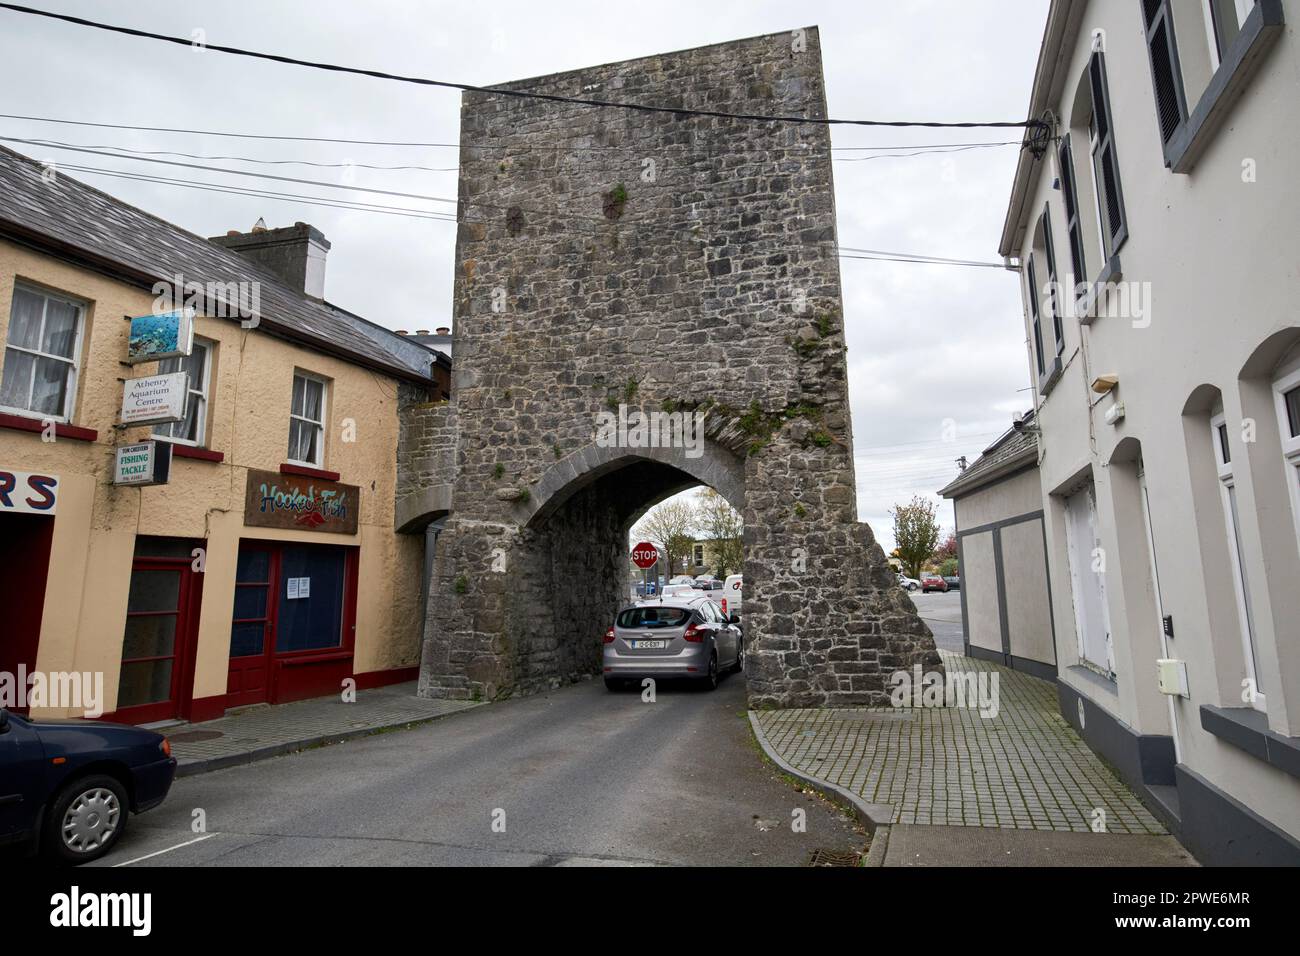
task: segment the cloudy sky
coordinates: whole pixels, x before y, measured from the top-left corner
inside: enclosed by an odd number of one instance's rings
[[[29,5],[208,42],[473,84],[488,84],[810,25],[820,25],[830,113],[836,117],[958,121],[1023,120],[1048,0],[868,0],[824,2],[528,2],[488,0],[476,4],[381,0],[229,0],[220,4],[169,0],[27,0]],[[845,259],[842,263],[860,513],[888,549],[893,546],[888,508],[914,494],[931,494],[955,475],[957,456],[975,457],[1031,400],[1015,275],[1002,270]],[[457,142],[459,93],[266,63],[95,31],[0,10],[0,112],[111,124],[292,136],[432,143]],[[904,147],[862,162],[865,151],[838,150],[835,172],[841,246],[994,262],[1017,153],[1015,145],[906,157],[887,155],[934,144],[973,144],[1015,139],[1004,130],[894,130],[839,127],[833,131],[834,146]],[[431,328],[448,323],[455,224],[216,193],[75,171],[75,176],[203,236],[247,229],[261,216],[272,226],[311,221],[332,241],[326,284],[327,299],[394,329]],[[195,154],[336,164],[419,165],[427,170],[376,170],[288,165],[271,168],[224,159],[214,165],[444,197],[456,195],[455,148],[344,145],[106,129],[3,118],[0,136]],[[260,185],[255,180],[7,142],[37,158],[214,183]],[[320,187],[262,182],[261,187],[309,195],[341,196],[446,212],[446,203],[377,198]],[[940,521],[951,527],[951,508],[944,502]]]

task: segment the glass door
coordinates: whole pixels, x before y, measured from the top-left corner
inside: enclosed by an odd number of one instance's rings
[[[121,657],[116,714],[121,719],[136,723],[183,717],[193,688],[186,686],[186,676],[192,672],[192,658],[197,616],[196,576],[186,560],[138,557],[133,561]]]

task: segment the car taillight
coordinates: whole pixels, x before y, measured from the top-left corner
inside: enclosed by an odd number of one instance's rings
[[[606,644],[613,643],[615,639],[615,628],[611,625],[605,633],[603,643]]]
[[[170,757],[171,755],[171,748],[169,740],[165,736],[159,746],[164,755]]]
[[[705,637],[705,631],[696,624],[692,623],[687,628],[683,636],[686,641],[698,643],[703,641]]]
[[[721,600],[720,604],[723,615],[727,615],[727,609],[728,607],[727,600],[724,596]]]

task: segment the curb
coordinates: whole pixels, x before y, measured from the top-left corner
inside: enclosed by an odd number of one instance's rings
[[[217,757],[179,762],[173,777],[177,779],[244,765],[324,745],[330,745],[372,735],[395,728],[410,728],[453,716],[476,708],[470,707],[425,717],[419,717],[368,727],[268,745],[244,752]]]
[[[785,773],[817,789],[832,793],[849,806],[860,823],[866,828],[872,839],[868,854],[863,863],[864,866],[882,866],[886,852],[893,811],[890,805],[868,803],[859,795],[841,786],[795,768],[779,755],[766,737],[754,711],[747,711],[751,728],[765,755]]]

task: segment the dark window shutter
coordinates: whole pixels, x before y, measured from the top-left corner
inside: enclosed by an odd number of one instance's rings
[[[1113,120],[1103,52],[1094,52],[1090,60],[1089,67],[1093,117],[1092,128],[1094,137],[1093,156],[1095,175],[1099,199],[1104,213],[1105,246],[1108,255],[1114,255],[1128,235],[1113,129]]]
[[[1029,298],[1032,321],[1033,342],[1038,374],[1041,379],[1046,374],[1042,341],[1040,311],[1038,298],[1039,294],[1032,251],[1027,261],[1027,279],[1029,286]]]
[[[1152,74],[1156,109],[1163,144],[1168,144],[1186,118],[1187,113],[1169,0],[1144,0],[1146,39]]]
[[[1064,350],[1064,342],[1063,327],[1060,304],[1057,299],[1059,284],[1050,215],[1050,204],[1046,204],[1040,221],[1040,226],[1044,239],[1044,248],[1050,286],[1047,298],[1047,303],[1052,322],[1055,345],[1055,355],[1060,356]]]
[[[1068,241],[1070,245],[1071,265],[1075,286],[1088,281],[1077,195],[1077,189],[1070,138],[1068,134],[1062,139],[1058,154],[1058,159],[1062,180],[1062,192],[1066,212]]]

